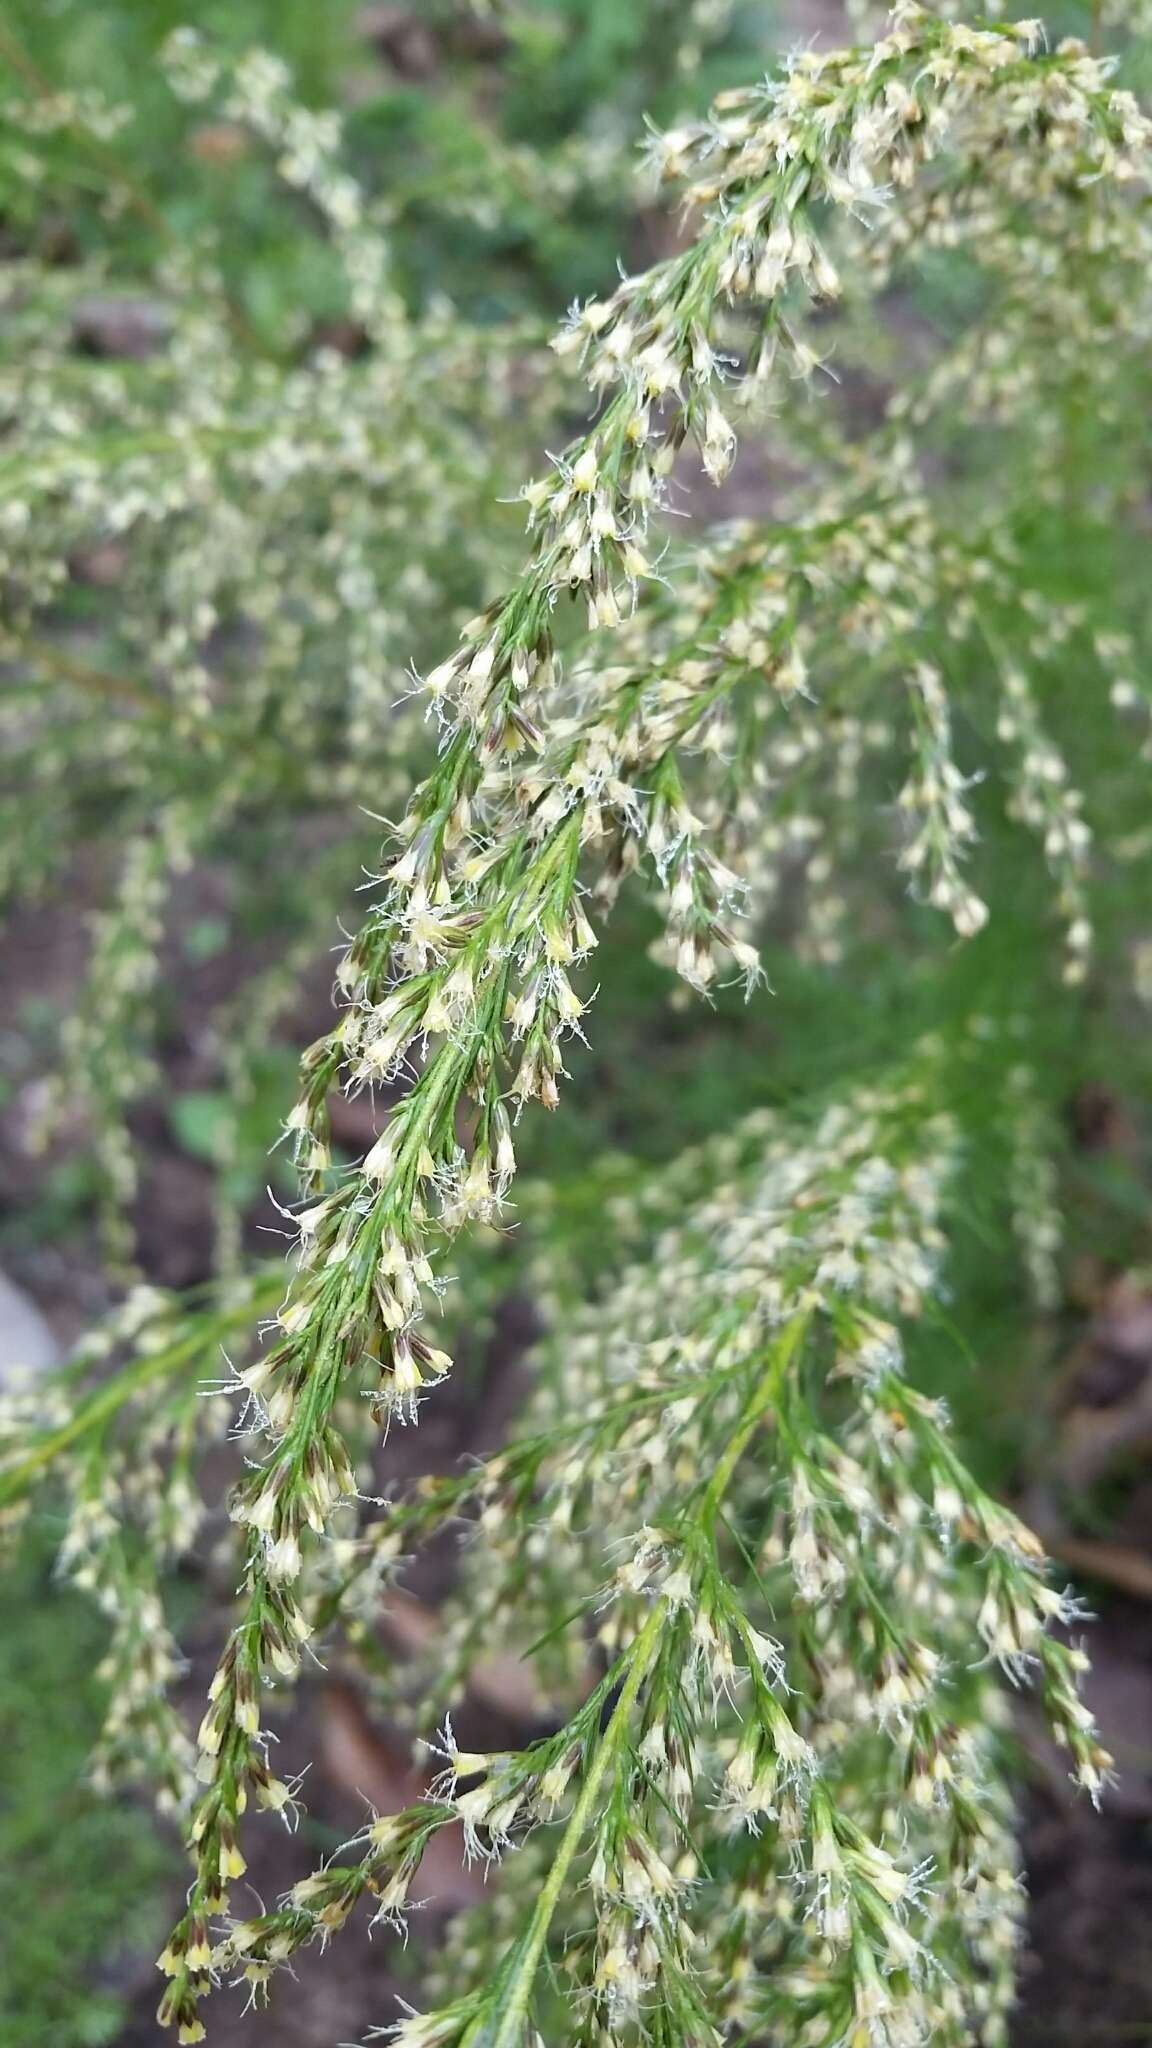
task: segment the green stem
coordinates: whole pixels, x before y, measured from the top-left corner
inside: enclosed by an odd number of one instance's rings
[[[99,1387],[59,1428],[44,1436],[24,1458],[0,1474],[0,1509],[17,1499],[44,1468],[92,1430],[102,1425],[150,1382],[171,1373],[204,1351],[215,1335],[222,1335],[236,1326],[238,1315],[232,1310],[191,1331],[188,1335],[159,1351],[143,1356]],[[259,1295],[244,1304],[244,1318],[264,1306],[264,1297]]]
[[[776,1400],[785,1374],[802,1342],[811,1314],[805,1310],[796,1314],[785,1328],[770,1355],[767,1367],[752,1389],[739,1424],[716,1466],[703,1496],[701,1518],[703,1525],[710,1529],[714,1526],[721,1502],[737,1465],[763,1415]]]
[[[124,701],[151,710],[172,710],[172,701],[163,692],[134,679],[123,678],[100,669],[38,639],[30,639],[21,651],[21,657],[66,682],[74,684],[86,691],[116,701]]]
[[[490,2033],[482,2021],[466,2035],[463,2048],[483,2042],[483,2048],[515,2048],[528,2008],[539,1963],[568,1872],[579,1849],[608,1767],[620,1748],[666,1618],[666,1602],[657,1601],[633,1644],[629,1670],[591,1765],[517,1953],[511,1977],[502,1991],[498,2013]]]

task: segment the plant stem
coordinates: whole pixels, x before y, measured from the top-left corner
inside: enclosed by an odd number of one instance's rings
[[[514,2048],[527,2010],[538,1967],[552,1920],[569,1870],[581,1844],[593,1808],[610,1763],[618,1752],[666,1617],[666,1602],[658,1599],[633,1644],[629,1670],[603,1734],[521,1944],[508,1987],[504,1991],[493,2031],[479,2027],[474,2038],[486,2048]],[[463,2048],[473,2039],[470,2029]]]
[[[147,1353],[100,1385],[60,1427],[44,1436],[22,1460],[0,1473],[0,1509],[16,1501],[45,1468],[89,1432],[113,1417],[124,1405],[154,1379],[170,1374],[205,1351],[212,1336],[218,1333],[222,1336],[236,1325],[236,1312],[225,1312],[208,1324],[196,1327],[186,1335],[155,1353]],[[263,1297],[257,1296],[254,1303],[245,1303],[245,1314],[264,1305]]]
[[[735,1468],[758,1424],[777,1396],[784,1375],[801,1344],[809,1323],[809,1311],[804,1310],[793,1317],[772,1349],[766,1369],[753,1387],[739,1424],[717,1464],[703,1496],[701,1520],[710,1530],[714,1525],[720,1505]]]

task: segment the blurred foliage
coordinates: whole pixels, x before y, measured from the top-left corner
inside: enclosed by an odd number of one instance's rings
[[[101,1720],[103,1623],[82,1596],[52,1580],[47,1528],[40,1544],[0,1569],[0,1849],[0,2048],[102,2048],[114,2039],[123,2018],[122,1967],[157,1938],[163,1922],[174,1856],[145,1809],[109,1801],[86,1782],[87,1764]]]
[[[447,292],[474,317],[489,319],[590,291],[605,277],[633,234],[637,140],[644,118],[665,122],[747,71],[766,44],[772,9],[721,0],[545,0],[543,5],[475,15],[466,4],[375,8],[350,0],[316,8],[309,0],[151,1],[12,0],[0,25],[0,84],[93,91],[127,112],[127,124],[105,150],[72,137],[55,138],[55,167],[70,178],[73,198],[65,216],[42,213],[0,171],[9,233],[30,228],[65,252],[108,249],[107,187],[111,172],[127,167],[131,192],[113,239],[125,271],[147,277],[170,236],[189,240],[226,222],[224,266],[235,297],[263,347],[275,352],[306,314],[321,320],[340,313],[343,295],[330,253],[238,129],[209,121],[191,129],[161,76],[156,55],[172,31],[191,25],[224,55],[266,45],[288,63],[305,106],[344,108],[351,166],[364,188],[394,215],[400,272],[414,300]],[[705,25],[698,38],[686,26],[698,10]],[[588,181],[579,174],[583,158],[600,167]]]

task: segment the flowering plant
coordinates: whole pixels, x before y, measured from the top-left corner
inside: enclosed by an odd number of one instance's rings
[[[616,1202],[617,1272],[592,1291],[559,1231],[537,1224],[547,1320],[533,1397],[508,1444],[466,1471],[372,1503],[373,1443],[390,1424],[414,1424],[453,1364],[439,1328],[446,1246],[508,1213],[521,1114],[559,1101],[569,1043],[587,1028],[590,964],[621,893],[643,889],[660,904],[662,954],[702,997],[734,980],[762,1004],[761,933],[791,904],[807,950],[831,963],[876,878],[864,852],[881,830],[911,891],[976,945],[1003,885],[993,862],[975,879],[981,811],[1036,834],[1053,881],[1067,991],[1085,982],[1092,952],[1092,823],[1048,714],[1062,666],[1115,706],[1121,759],[1106,767],[1113,852],[1138,858],[1141,765],[1122,733],[1148,713],[1128,625],[1107,602],[1067,604],[1020,574],[1023,522],[1062,502],[1068,435],[1098,435],[1094,519],[1122,529],[1131,488],[1122,407],[1147,372],[1149,122],[1079,41],[1048,48],[1037,23],[964,26],[903,5],[873,43],[799,57],[650,145],[658,172],[684,187],[693,229],[674,253],[573,311],[554,348],[589,384],[593,420],[526,489],[528,560],[424,676],[418,701],[436,741],[385,846],[373,904],[339,964],[340,1019],[306,1054],[292,1133],[302,1183],[290,1280],[264,1267],[205,1309],[132,1298],[111,1338],[136,1348],[119,1372],[12,1413],[0,1501],[54,1474],[73,1497],[65,1558],[111,1615],[109,1763],[148,1772],[187,1819],[193,1881],[163,1955],[162,2018],[184,2043],[204,2038],[203,1999],[231,1974],[259,1989],[306,1943],[331,1939],[365,1897],[377,1922],[402,1924],[427,1845],[450,1824],[489,1862],[516,1845],[486,1936],[465,1927],[441,2001],[396,2030],[414,2048],[527,2040],[714,2042],[723,2033],[819,2046],[1003,2040],[1020,1904],[1001,1675],[1035,1687],[1077,1782],[1096,1797],[1111,1765],[1079,1695],[1074,1599],[1053,1587],[1033,1535],[974,1479],[905,1356],[947,1286],[947,1249],[991,1046],[1010,1049],[1010,1148],[1021,1228],[1041,1291],[1052,1289],[1050,1181],[1003,974],[1001,1016],[972,1014],[819,1109],[745,1119]],[[473,1526],[460,1602],[423,1709],[445,1716],[494,1633],[532,1646],[556,1725],[540,1739],[499,1755],[462,1752],[445,1717],[437,1783],[254,1917],[239,1890],[251,1806],[292,1818],[300,1786],[272,1769],[266,1702],[350,1616],[363,1624],[406,1551],[461,1517]],[[201,1400],[204,1363],[263,1312],[266,1339],[227,1383],[247,1463],[230,1499],[244,1582],[191,1755],[167,1695],[176,1655],[163,1627],[158,1574],[195,1534],[194,1468],[225,1400]],[[833,334],[845,389],[876,343],[870,307],[941,249],[980,273],[972,320],[863,425],[821,391]],[[692,544],[666,536],[689,449],[722,485],[744,423],[793,465],[769,517],[737,521]],[[384,1128],[355,1164],[334,1155],[328,1109],[338,1087],[386,1092]],[[308,172],[353,249],[366,320],[389,302],[354,207]],[[389,310],[379,374],[427,375],[428,351]],[[958,728],[1004,749],[988,804],[958,752]],[[335,524],[339,575],[376,573],[359,536]],[[268,618],[282,676],[301,652],[297,623]],[[189,686],[188,719],[213,728],[212,689]],[[959,415],[985,438],[961,461]],[[323,421],[344,446],[339,388]]]

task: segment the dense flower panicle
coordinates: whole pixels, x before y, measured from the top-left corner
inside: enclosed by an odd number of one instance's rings
[[[730,462],[733,435],[719,407],[726,362],[709,338],[719,304],[748,295],[767,300],[770,348],[804,352],[782,312],[784,277],[830,291],[810,238],[795,235],[792,217],[821,201],[858,207],[875,187],[863,163],[911,168],[958,138],[974,155],[1057,101],[1073,167],[1121,172],[1145,138],[1139,114],[1079,52],[1027,60],[1028,29],[975,35],[942,29],[909,13],[868,58],[807,58],[758,104],[752,94],[668,151],[679,167],[716,158],[716,176],[689,193],[715,213],[694,248],[576,315],[563,343],[581,352],[592,388],[607,395],[598,423],[527,496],[538,548],[522,583],[469,628],[459,651],[428,676],[428,692],[448,722],[441,761],[399,827],[400,853],[385,870],[388,898],[353,946],[341,975],[352,1006],[328,1044],[317,1049],[301,1116],[305,1171],[325,1169],[324,1098],[342,1067],[356,1083],[398,1076],[417,1047],[445,1034],[365,1165],[363,1188],[345,1187],[304,1249],[308,1266],[379,1236],[401,1241],[393,1208],[403,1210],[411,1242],[392,1252],[410,1277],[422,1262],[428,1188],[450,1224],[486,1210],[505,1185],[514,1153],[500,1122],[506,1084],[500,1067],[516,1051],[510,1099],[554,1101],[565,1033],[578,1027],[583,1005],[564,971],[595,939],[580,906],[578,862],[583,847],[598,854],[606,883],[646,858],[667,888],[677,966],[702,989],[715,977],[717,944],[753,975],[755,952],[725,925],[744,894],[742,880],[699,843],[676,752],[695,745],[714,706],[715,675],[696,666],[683,693],[670,687],[667,707],[628,684],[603,708],[603,671],[590,677],[590,707],[551,746],[558,684],[549,615],[561,588],[586,593],[592,624],[617,626],[650,572],[644,538],[680,438],[695,433],[706,470],[718,477]],[[808,134],[827,165],[816,183],[777,170],[785,134],[793,151]],[[475,1149],[465,1163],[444,1106],[469,1094],[476,1107]],[[933,61],[915,73],[919,91],[939,95],[938,113],[885,75],[927,52]],[[337,1283],[310,1277],[291,1313],[299,1320]],[[961,922],[975,929],[977,898],[956,897]],[[718,202],[739,192],[742,211]]]
[[[1098,361],[1103,434],[1148,334],[1147,119],[1079,42],[1048,49],[1035,22],[970,27],[902,6],[871,44],[795,58],[649,144],[653,166],[685,191],[695,236],[604,298],[575,306],[554,350],[588,385],[592,422],[526,490],[528,561],[412,692],[397,657],[429,593],[408,552],[415,522],[431,554],[476,531],[464,584],[491,591],[503,551],[471,515],[493,437],[516,438],[510,335],[478,342],[446,314],[412,315],[392,286],[380,223],[342,167],[332,120],[296,106],[277,61],[254,55],[229,68],[184,34],[167,51],[176,90],[255,133],[323,218],[369,348],[365,368],[321,349],[282,375],[226,349],[228,296],[202,265],[175,275],[171,354],[144,374],[185,401],[157,440],[119,369],[92,383],[80,418],[61,413],[48,375],[53,314],[29,314],[33,369],[5,369],[0,404],[25,413],[2,564],[21,611],[8,651],[27,663],[101,486],[110,533],[133,535],[164,614],[127,612],[117,652],[140,668],[139,713],[118,741],[126,785],[151,793],[174,731],[219,758],[203,803],[163,791],[156,828],[128,839],[119,903],[94,936],[100,998],[72,1030],[71,1059],[105,1107],[104,1159],[115,1195],[131,1191],[121,1118],[145,1071],[135,1037],[170,879],[292,761],[306,796],[332,790],[396,809],[365,918],[337,967],[340,1019],[304,1056],[301,1098],[287,1120],[302,1180],[291,1271],[237,1283],[234,1218],[217,1342],[266,1313],[265,1342],[228,1380],[248,1461],[229,1501],[244,1583],[190,1757],[165,1693],[177,1661],[159,1606],[159,1563],[187,1549],[197,1524],[191,1467],[220,1407],[171,1374],[203,1355],[203,1324],[145,1308],[125,1376],[85,1394],[71,1419],[14,1411],[0,1464],[0,1503],[57,1468],[74,1503],[62,1561],[110,1615],[108,1768],[140,1764],[187,1813],[194,1881],[163,1955],[162,2021],[196,2042],[203,1996],[230,1972],[259,1992],[305,1943],[329,1940],[364,1901],[378,1924],[402,1926],[428,1843],[448,1825],[487,1863],[520,1845],[486,1943],[464,1929],[439,2008],[400,2022],[403,2043],[526,2040],[547,1954],[569,1975],[568,2039],[719,2041],[723,2027],[818,2048],[1003,2041],[1021,1899],[1003,1764],[1003,1679],[1036,1688],[1077,1783],[1096,1798],[1110,1769],[1080,1695],[1075,1603],[1051,1586],[1035,1538],[975,1483],[904,1354],[941,1297],[970,1097],[956,1079],[997,1020],[799,1118],[757,1114],[656,1175],[610,1219],[635,1259],[589,1292],[546,1238],[536,1290],[548,1318],[534,1395],[509,1445],[477,1466],[366,1514],[375,1442],[411,1423],[451,1370],[442,1251],[457,1232],[505,1214],[525,1107],[557,1105],[570,1041],[585,1034],[603,925],[629,883],[660,906],[660,954],[695,994],[762,981],[758,933],[799,898],[797,947],[834,961],[857,903],[910,894],[973,940],[997,908],[979,837],[996,806],[1037,838],[1054,883],[1070,984],[1088,972],[1093,828],[1066,757],[1051,674],[1072,659],[1122,722],[1143,713],[1134,646],[1119,621],[1026,587],[1013,522],[1053,496],[1059,443]],[[454,1708],[487,1644],[529,1642],[556,1731],[505,1755],[462,1753],[445,1717],[439,1778],[422,1804],[379,1818],[270,1910],[240,1915],[250,1809],[293,1819],[298,1787],[273,1771],[267,1700],[338,1621],[364,1632],[406,1549],[466,1512],[475,1534],[420,1709],[424,1729]],[[968,327],[883,400],[874,432],[820,401],[830,337],[865,360],[870,298],[941,247],[978,259],[988,291]],[[1004,1102],[1010,1211],[1040,1306],[1053,1306],[1058,1230],[1050,1152],[1028,1065],[1013,1052]],[[767,515],[710,531],[693,550],[667,537],[690,446],[712,485],[726,481],[746,418],[790,467]],[[957,408],[1010,440],[1015,477],[1003,503],[970,502],[950,438]],[[334,1153],[329,1107],[337,1087],[385,1095],[384,1128],[354,1166]],[[257,1044],[292,981],[277,962],[233,1042]],[[250,676],[207,649],[241,621],[260,639]],[[278,572],[304,554],[291,605],[277,603]],[[320,480],[335,509],[304,548]],[[880,882],[861,852],[875,835],[892,856]],[[1127,481],[1101,484],[1102,518],[1117,515]],[[436,391],[460,377],[460,407],[436,409]],[[81,1455],[112,1423],[105,1466]]]
[[[675,1217],[648,1256],[592,1309],[552,1294],[556,1334],[540,1355],[540,1388],[520,1438],[476,1477],[481,1501],[449,1667],[460,1679],[506,1630],[511,1646],[532,1637],[580,1584],[591,1588],[587,1611],[611,1677],[646,1663],[627,1754],[598,1822],[575,1802],[588,1702],[553,1739],[519,1755],[461,1755],[446,1721],[445,1770],[435,1789],[486,1857],[529,1837],[508,1874],[508,1911],[464,1924],[441,1982],[476,1981],[479,2011],[500,2015],[483,1988],[545,1879],[529,1831],[561,1806],[586,1832],[594,1932],[581,1894],[556,1903],[573,2006],[612,2036],[658,2009],[683,2007],[710,2036],[725,2020],[784,2037],[799,2015],[811,2041],[838,2041],[848,2020],[883,2022],[882,2040],[1002,2040],[1021,1892],[998,1758],[1004,1709],[982,1651],[1019,1680],[1036,1680],[1078,1778],[1095,1795],[1109,1766],[1073,1689],[1077,1656],[1046,1631],[1075,1607],[1050,1588],[1031,1534],[973,1484],[952,1450],[942,1409],[903,1379],[902,1334],[937,1293],[958,1132],[941,1112],[931,1049],[920,1072],[832,1107],[811,1131],[759,1116],[649,1186],[653,1211]],[[541,1663],[562,1703],[587,1689],[588,1640],[572,1629]],[[745,1456],[758,1426],[772,1433],[771,1460]],[[678,1184],[713,1191],[677,1216]]]

